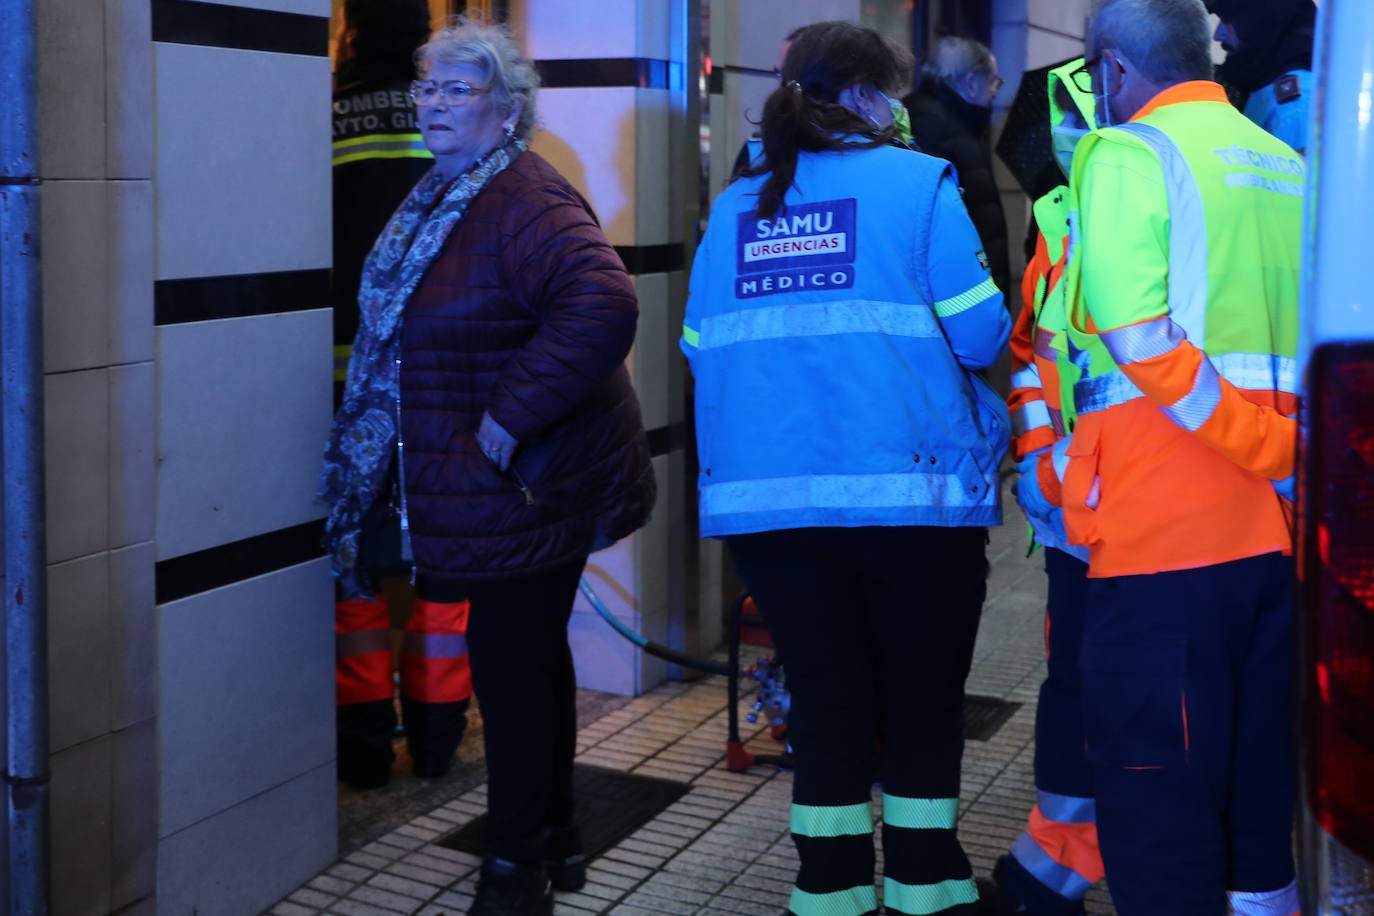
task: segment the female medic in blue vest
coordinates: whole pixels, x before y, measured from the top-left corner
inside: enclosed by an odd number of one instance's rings
[[[1001,523],[998,470],[1010,428],[1004,403],[976,374],[994,363],[1007,344],[1010,321],[947,162],[891,144],[894,102],[912,78],[912,57],[871,29],[834,21],[809,27],[793,41],[760,120],[764,156],[717,198],[695,260],[682,340],[695,380],[702,535],[724,538],[774,637],[793,697],[788,733],[797,757],[790,827],[802,862],[789,905],[791,913],[858,916],[879,911],[874,877],[873,784],[881,783],[886,913],[974,913],[977,906],[976,882],[955,834],[962,748],[961,700],[986,587],[985,527]]]

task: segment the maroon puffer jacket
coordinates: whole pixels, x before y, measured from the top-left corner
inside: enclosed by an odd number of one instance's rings
[[[401,405],[406,495],[416,567],[419,574],[466,579],[508,578],[549,568],[588,554],[597,540],[622,538],[646,523],[656,491],[639,405],[623,363],[635,336],[638,308],[632,282],[583,199],[553,167],[532,151],[523,153],[481,191],[453,231],[406,306],[401,336]],[[481,453],[474,437],[484,410],[520,442],[512,464],[529,487],[523,494],[514,475],[501,475]]]

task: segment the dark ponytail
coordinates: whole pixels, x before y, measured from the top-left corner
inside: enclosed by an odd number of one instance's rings
[[[845,88],[868,83],[887,93],[900,95],[910,82],[914,67],[911,54],[874,30],[844,22],[824,22],[804,27],[791,43],[782,66],[782,85],[767,98],[759,124],[764,152],[762,162],[741,171],[744,176],[768,175],[758,194],[757,217],[771,220],[784,206],[785,193],[794,185],[799,153],[876,147],[888,143],[896,133],[892,126],[876,132],[874,125],[836,101]]]

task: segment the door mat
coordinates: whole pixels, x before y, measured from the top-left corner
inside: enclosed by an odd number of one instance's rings
[[[964,695],[964,736],[966,740],[987,741],[1016,713],[1023,703],[1002,700],[992,697],[969,694]]]
[[[637,830],[689,791],[690,785],[666,779],[637,775],[590,765],[574,764],[573,787],[576,814],[575,821],[580,833],[585,855],[590,861]],[[483,840],[487,815],[483,814],[471,822],[437,841],[437,845],[479,856],[483,854]]]

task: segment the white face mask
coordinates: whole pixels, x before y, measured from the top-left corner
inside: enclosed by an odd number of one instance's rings
[[[1052,132],[1052,141],[1055,159],[1066,178],[1070,176],[1072,162],[1077,144],[1089,131],[1085,128],[1074,128],[1061,125],[1054,128]]]

